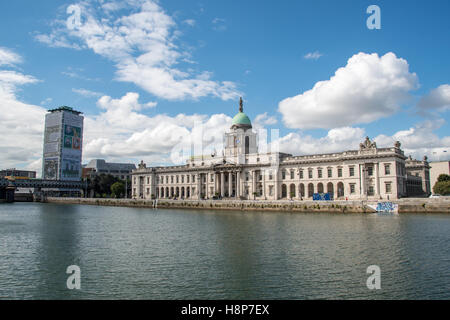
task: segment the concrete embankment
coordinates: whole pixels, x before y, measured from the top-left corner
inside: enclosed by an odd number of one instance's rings
[[[304,212],[360,213],[369,213],[376,212],[367,204],[374,204],[374,201],[285,201],[281,200],[277,201],[251,200],[175,200],[161,199],[157,201],[156,206],[161,209],[166,208],[189,209],[215,209],[226,210],[271,211]],[[392,202],[398,204],[399,213],[450,213],[450,199],[442,198],[437,199],[417,198],[409,198],[393,201]],[[48,197],[45,202],[90,205],[155,208],[155,201],[149,200],[118,199],[76,198],[64,198]]]

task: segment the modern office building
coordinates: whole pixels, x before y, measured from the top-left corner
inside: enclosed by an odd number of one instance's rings
[[[92,159],[87,165],[83,165],[83,169],[84,175],[88,176],[92,176],[102,174],[109,174],[123,180],[131,178],[131,172],[136,169],[136,165],[132,163],[117,163],[107,162],[103,159]]]
[[[84,118],[80,112],[66,106],[63,106],[58,108],[50,110],[45,117],[44,147],[43,154],[43,168],[42,173],[43,179],[56,180],[62,180],[75,181],[80,180],[81,176],[82,145],[83,141],[83,124]]]
[[[132,174],[132,197],[145,199],[160,198],[207,199],[216,196],[232,199],[261,199],[265,200],[290,199],[313,199],[314,194],[328,193],[333,199],[355,200],[364,199],[374,200],[387,199],[396,199],[407,196],[407,179],[406,158],[398,140],[392,147],[380,148],[367,137],[360,145],[358,149],[334,153],[297,156],[279,152],[259,153],[256,134],[252,129],[251,121],[244,112],[241,99],[239,111],[232,121],[230,132],[224,134],[224,151],[222,156],[212,155],[202,155],[190,158],[185,165],[161,167],[148,167],[142,162]],[[426,180],[429,171],[425,159],[420,170]],[[427,190],[427,183],[420,181],[420,186]]]

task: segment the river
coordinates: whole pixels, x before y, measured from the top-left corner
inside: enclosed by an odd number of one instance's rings
[[[263,212],[151,209],[32,203],[0,204],[0,299],[436,299],[450,299],[450,216],[446,214],[411,214],[395,216],[379,216],[371,214],[348,214]],[[66,284],[66,267],[77,264],[81,271],[81,290],[68,290]],[[369,290],[366,285],[367,266],[378,265],[381,271],[381,290]]]

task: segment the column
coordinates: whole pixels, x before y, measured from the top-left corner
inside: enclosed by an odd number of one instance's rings
[[[229,175],[228,180],[229,187],[229,191],[228,193],[230,198],[232,195],[232,175],[233,175],[231,171],[230,171],[228,175]]]
[[[266,175],[267,171],[263,171],[262,178],[263,176],[263,180],[262,185],[263,183],[262,190],[262,195],[265,199],[266,197]]]
[[[360,191],[362,196],[364,196],[366,192],[365,191],[365,177],[364,164],[360,164]]]
[[[377,162],[374,167],[375,167],[375,178],[376,176],[375,185],[376,189],[375,194],[379,196],[380,196],[381,192],[380,193],[379,174],[379,163]]]
[[[279,198],[279,192],[278,175],[279,175],[278,168],[275,170],[274,171],[274,184],[275,200],[278,200]]]
[[[221,186],[220,191],[221,197],[224,197],[225,195],[225,175],[223,171],[220,173],[220,177],[221,181],[220,180]]]
[[[213,173],[214,185],[214,192],[213,196],[215,196],[217,192],[217,182],[218,178],[217,177],[217,173],[215,172]]]
[[[241,195],[240,190],[240,177],[241,173],[242,172],[238,171],[236,173],[236,197],[238,200]]]
[[[256,170],[253,170],[252,173],[252,194],[254,199],[256,197],[253,195],[256,191],[256,187],[257,183],[256,178]]]
[[[197,174],[197,192],[198,198],[200,201],[201,195],[201,174]]]

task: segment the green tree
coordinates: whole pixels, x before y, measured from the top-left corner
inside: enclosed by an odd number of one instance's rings
[[[113,196],[117,198],[119,198],[123,196],[125,192],[125,186],[123,182],[116,182],[112,184],[110,188]]]
[[[445,195],[450,195],[450,180],[447,180],[443,181],[439,181],[434,185],[433,190],[434,194]]]
[[[437,182],[441,182],[450,181],[450,175],[444,174],[440,174],[438,177]]]

